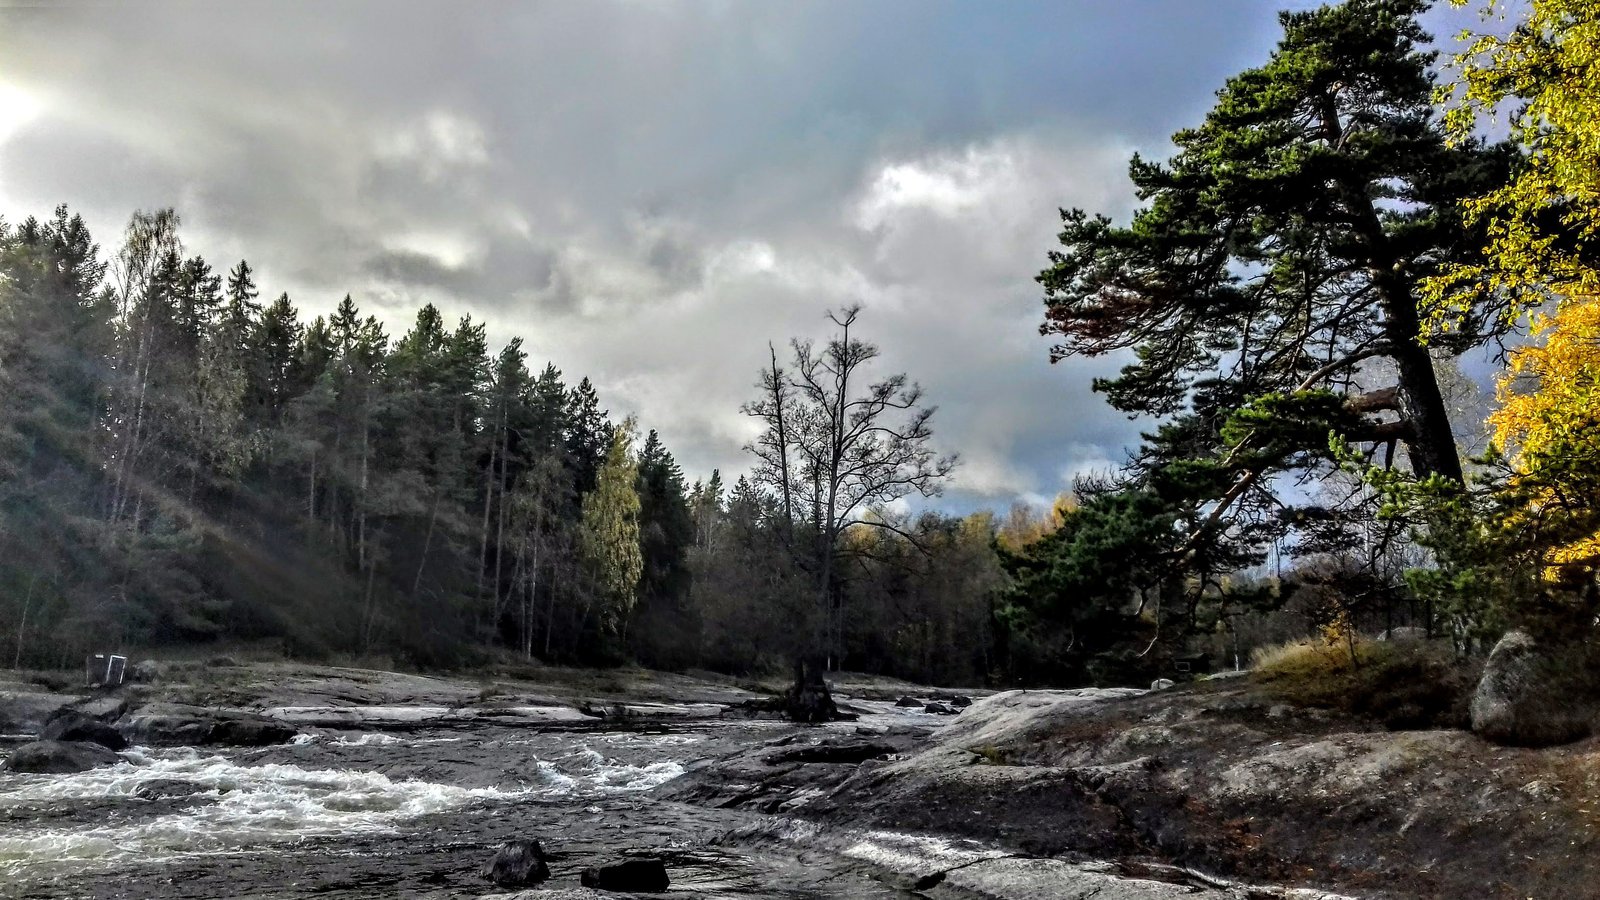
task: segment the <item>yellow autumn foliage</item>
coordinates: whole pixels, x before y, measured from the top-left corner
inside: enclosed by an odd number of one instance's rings
[[[1590,264],[1595,240],[1600,237],[1600,4],[1593,0],[1530,0],[1516,7],[1525,15],[1508,34],[1493,26],[1484,34],[1462,34],[1468,48],[1453,59],[1458,79],[1441,87],[1441,99],[1449,103],[1445,122],[1456,139],[1466,140],[1486,124],[1491,131],[1505,126],[1528,153],[1528,162],[1506,186],[1466,204],[1467,219],[1485,225],[1488,233],[1487,260],[1481,265],[1458,267],[1428,282],[1435,301],[1435,324],[1441,328],[1487,293],[1509,300],[1508,314],[1517,315],[1554,297],[1591,297],[1600,291],[1600,273]],[[1503,17],[1503,4],[1488,0],[1485,18]],[[1587,260],[1575,249],[1587,243],[1592,252]],[[1477,0],[1453,0],[1463,6]]]
[[[1524,492],[1528,500],[1510,526],[1534,528],[1544,537],[1546,576],[1553,580],[1572,576],[1574,567],[1591,574],[1600,556],[1600,296],[1590,295],[1565,302],[1554,315],[1535,315],[1532,328],[1538,342],[1515,350],[1498,385],[1499,408],[1489,417],[1498,443],[1510,453],[1514,468],[1513,485]]]

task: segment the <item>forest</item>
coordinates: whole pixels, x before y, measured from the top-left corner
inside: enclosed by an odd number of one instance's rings
[[[610,413],[591,381],[530,360],[519,339],[491,348],[483,324],[428,305],[397,335],[350,297],[317,312],[261,285],[247,260],[213,263],[186,249],[175,210],[138,211],[106,250],[67,206],[0,226],[0,665],[71,667],[87,652],[209,646],[432,669],[526,662],[770,673],[812,657],[832,667],[944,684],[1146,684],[1152,677],[1248,664],[1252,650],[1307,638],[1335,647],[1409,627],[1472,657],[1513,626],[1570,641],[1600,619],[1600,90],[1600,10],[1586,0],[1531,0],[1511,28],[1473,37],[1443,59],[1420,24],[1422,0],[1352,0],[1280,17],[1283,37],[1268,60],[1227,80],[1202,121],[1173,135],[1170,157],[1129,162],[1139,206],[1129,222],[1068,208],[1038,276],[1050,357],[1106,357],[1122,367],[1093,390],[1147,429],[1121,468],[1078,479],[1050,508],[949,515],[934,502],[960,461],[937,442],[934,405],[911,376],[878,371],[870,308],[834,306],[829,340],[769,347],[742,411],[756,428],[744,474],[685,473],[653,429]]]

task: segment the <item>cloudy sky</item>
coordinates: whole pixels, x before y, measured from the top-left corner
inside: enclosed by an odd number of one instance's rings
[[[1273,3],[1262,0],[1052,0],[1048,2],[642,2],[458,3],[336,2],[9,5],[0,0],[0,214],[13,221],[69,202],[109,248],[134,208],[177,207],[186,245],[221,268],[248,257],[266,294],[288,291],[306,316],[328,311],[346,291],[400,333],[423,302],[486,322],[494,345],[521,334],[535,366],[551,359],[572,379],[588,374],[611,409],[659,430],[691,477],[745,468],[741,447],[754,426],[738,414],[772,341],[825,334],[827,308],[862,303],[861,334],[883,348],[882,372],[908,371],[935,404],[938,443],[964,460],[944,502],[956,510],[1052,497],[1078,472],[1117,462],[1139,427],[1106,409],[1087,385],[1115,361],[1047,363],[1036,284],[1063,205],[1126,216],[1133,201],[1124,173],[1129,153],[1165,154],[1172,131],[1198,121],[1226,76],[1263,60],[1278,36]],[[1429,25],[1453,34],[1462,18],[1442,12]]]

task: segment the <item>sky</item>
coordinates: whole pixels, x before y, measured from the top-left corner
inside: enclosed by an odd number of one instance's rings
[[[939,505],[958,511],[1047,501],[1081,473],[1118,464],[1142,427],[1107,408],[1089,382],[1120,367],[1118,359],[1049,361],[1036,276],[1055,242],[1059,208],[1080,207],[1124,220],[1135,207],[1125,168],[1132,152],[1165,157],[1172,132],[1200,121],[1226,77],[1265,60],[1278,36],[1276,9],[1314,5],[1253,0],[1070,0],[951,3],[938,0],[470,3],[326,2],[11,5],[0,0],[0,215],[13,222],[65,203],[84,216],[108,253],[134,209],[177,208],[186,247],[221,269],[248,258],[265,296],[287,291],[306,318],[329,311],[346,292],[399,336],[423,303],[486,323],[493,348],[521,335],[535,370],[553,361],[572,383],[587,374],[616,419],[630,413],[658,432],[691,478],[744,471],[755,423],[740,414],[773,343],[828,336],[827,310],[860,303],[858,334],[882,348],[875,373],[907,372],[939,409],[933,420],[938,449],[962,459]],[[1472,20],[1450,9],[1429,13],[1428,26],[1447,36]]]

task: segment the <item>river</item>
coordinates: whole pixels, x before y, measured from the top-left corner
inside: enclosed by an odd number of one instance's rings
[[[766,816],[655,800],[649,790],[680,774],[690,761],[792,733],[795,727],[776,722],[702,720],[678,724],[665,733],[544,730],[479,723],[398,731],[314,730],[288,745],[260,749],[130,748],[117,766],[71,775],[0,774],[0,889],[5,896],[122,898],[459,897],[496,893],[478,872],[498,844],[511,838],[537,837],[551,853],[551,887],[576,887],[580,870],[633,854],[666,858],[676,895],[713,898],[898,897],[911,895],[884,885],[849,860],[794,844],[737,837],[763,832]],[[932,717],[883,709],[874,718]]]

